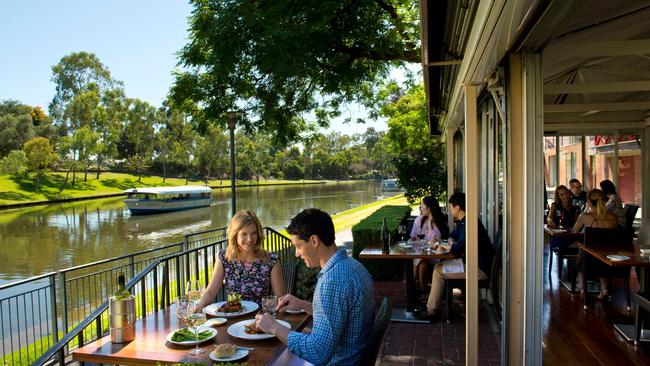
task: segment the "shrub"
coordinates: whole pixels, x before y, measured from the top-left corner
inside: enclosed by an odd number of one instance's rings
[[[353,257],[358,259],[360,252],[366,247],[381,247],[381,228],[385,217],[390,231],[391,238],[397,238],[397,226],[409,215],[411,210],[409,206],[384,206],[360,222],[352,228],[353,243]],[[385,261],[360,259],[360,261],[368,270],[375,280],[395,280],[400,279],[403,273],[403,262],[398,260],[389,260]]]

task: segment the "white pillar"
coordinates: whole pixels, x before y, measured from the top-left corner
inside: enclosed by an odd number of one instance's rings
[[[454,141],[455,129],[447,127],[446,132],[446,153],[447,175],[447,196],[445,202],[446,206],[450,196],[453,194],[455,186],[454,182],[455,176],[454,151]],[[448,218],[448,227],[451,228],[453,227],[453,218],[449,213]]]
[[[512,54],[509,59],[510,65],[507,85],[509,131],[507,143],[510,160],[508,177],[510,190],[510,248],[507,278],[509,297],[506,307],[509,319],[508,325],[508,363],[518,365],[541,365],[543,290],[543,172],[543,117],[541,54]]]
[[[466,205],[466,264],[465,268],[466,276],[466,287],[465,291],[466,301],[466,365],[478,365],[478,260],[478,202],[479,196],[478,192],[479,176],[478,125],[476,85],[465,85],[465,151],[464,155],[466,176],[465,183]]]
[[[646,224],[650,222],[650,170],[649,166],[650,158],[650,115],[646,119],[646,125],[642,132],[642,154],[641,158],[642,184],[641,190],[642,194],[642,200],[641,204],[642,214],[642,223]]]

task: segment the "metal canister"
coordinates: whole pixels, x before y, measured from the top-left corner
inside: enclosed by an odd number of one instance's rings
[[[123,343],[131,341],[135,338],[135,301],[133,297],[125,299],[118,300],[113,297],[109,298],[109,313],[110,335],[112,343]]]

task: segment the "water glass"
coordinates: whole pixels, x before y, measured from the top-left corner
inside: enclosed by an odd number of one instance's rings
[[[182,296],[177,298],[176,303],[176,313],[180,324],[185,323],[187,318],[193,311],[192,305],[190,301],[185,297]]]
[[[268,313],[275,317],[276,309],[278,304],[278,300],[277,296],[273,295],[269,295],[267,296],[263,296],[262,299],[262,308],[265,313]]]

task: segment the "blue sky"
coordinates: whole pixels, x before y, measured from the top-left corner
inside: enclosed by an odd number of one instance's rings
[[[191,11],[191,6],[182,0],[155,1],[150,0],[20,0],[0,2],[0,34],[2,54],[0,58],[0,100],[13,99],[31,105],[40,105],[46,110],[55,92],[51,77],[51,67],[59,62],[62,57],[73,52],[86,51],[96,54],[109,69],[115,79],[123,81],[127,96],[142,99],[156,106],[160,105],[173,81],[171,72],[176,66],[177,60],[175,54],[186,44],[187,28],[187,17]],[[348,134],[365,131],[368,125],[380,130],[386,130],[386,121],[380,121],[363,125],[353,124],[345,125],[340,120],[332,122],[332,129]],[[352,104],[344,117],[365,117],[364,109]]]

